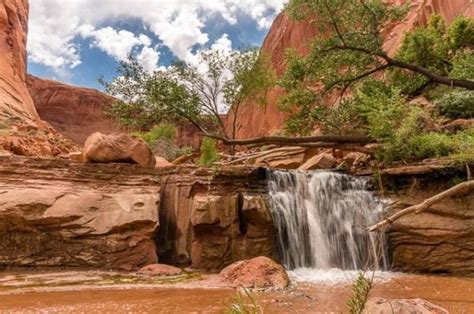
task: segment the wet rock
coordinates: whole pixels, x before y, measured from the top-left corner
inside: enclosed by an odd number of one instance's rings
[[[111,162],[120,162],[135,163],[144,166],[153,167],[155,164],[155,157],[149,147],[143,140],[131,137],[125,134],[116,133],[108,135],[105,135],[99,132],[96,132],[87,139],[85,143],[83,153],[86,160],[88,161],[104,163]]]
[[[336,159],[331,155],[333,154],[325,153],[321,153],[309,159],[302,165],[297,169],[299,170],[303,170],[324,169],[329,169],[333,167],[336,163]]]
[[[220,274],[221,281],[226,284],[233,287],[260,288],[270,288],[283,289],[289,285],[289,277],[284,267],[267,257],[260,256],[252,259],[237,262],[223,269]]]
[[[140,274],[150,276],[174,276],[182,274],[183,270],[180,268],[169,265],[163,264],[152,264],[141,268],[138,272],[138,274]]]
[[[160,211],[160,221],[167,225],[159,230],[157,238],[160,261],[168,264],[183,263],[190,263],[194,269],[211,270],[220,270],[224,267],[236,261],[263,255],[272,256],[274,249],[274,230],[272,218],[269,211],[265,196],[266,182],[257,169],[251,168],[237,168],[221,169],[217,172],[209,171],[198,171],[194,168],[171,168],[174,174],[161,176],[164,183],[162,191],[162,205]]]
[[[373,298],[368,300],[363,313],[368,314],[383,314],[387,313],[408,314],[414,313],[421,314],[448,314],[449,312],[443,308],[422,299],[393,299]]]

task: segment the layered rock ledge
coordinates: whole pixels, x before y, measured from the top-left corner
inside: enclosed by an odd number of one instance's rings
[[[445,273],[457,275],[474,275],[474,191],[465,195],[448,198],[432,205],[430,209],[421,213],[407,215],[394,222],[387,230],[388,240],[394,268],[401,271],[431,273]],[[466,179],[465,169],[452,167],[436,167],[421,166],[408,168],[403,171],[386,171],[382,176],[383,185],[388,197],[399,202],[398,208],[403,208],[420,203],[427,198],[437,194]]]
[[[13,156],[0,158],[0,266],[67,266],[133,269],[158,262],[158,258],[165,263],[189,265],[199,269],[216,270],[236,261],[262,255],[272,256],[273,250],[273,225],[265,197],[265,172],[255,168],[234,168],[215,170],[187,167],[163,170],[135,165],[116,163],[104,164],[82,163],[65,160],[32,159]]]

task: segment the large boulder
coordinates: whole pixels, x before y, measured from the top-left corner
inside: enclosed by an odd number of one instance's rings
[[[221,271],[220,276],[222,283],[232,287],[261,288],[272,288],[281,289],[286,288],[289,284],[289,278],[285,268],[268,257],[261,256],[248,260],[240,261],[232,264]]]
[[[450,313],[446,310],[425,300],[421,299],[394,299],[372,298],[367,302],[365,307],[363,313],[368,314],[387,314],[391,313],[404,314],[410,314],[414,313],[419,314],[445,314]]]
[[[117,133],[107,135],[97,132],[88,137],[85,143],[83,152],[85,160],[87,161],[103,163],[112,162],[123,162],[139,164],[139,165],[151,167],[155,166],[155,157],[149,147],[143,140],[135,138],[125,134]]]

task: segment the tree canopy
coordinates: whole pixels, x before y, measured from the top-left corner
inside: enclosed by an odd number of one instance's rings
[[[105,82],[102,78],[101,83],[105,86],[106,92],[116,97],[118,101],[108,110],[109,114],[115,117],[123,124],[145,129],[162,122],[179,122],[185,120],[196,126],[201,132],[227,138],[235,136],[235,122],[229,136],[221,115],[230,110],[234,111],[234,119],[241,104],[251,97],[264,100],[265,91],[274,84],[274,75],[265,58],[255,49],[250,50],[227,52],[212,50],[200,52],[197,56],[197,60],[193,62],[178,61],[168,68],[149,73],[144,70],[132,56],[126,62],[121,62],[117,70],[118,74],[111,82]]]

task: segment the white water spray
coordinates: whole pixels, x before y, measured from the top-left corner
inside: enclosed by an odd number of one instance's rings
[[[346,270],[369,269],[387,269],[383,239],[374,239],[366,229],[380,218],[384,208],[384,202],[368,189],[368,180],[332,172],[272,171],[269,175],[269,186],[270,206],[275,226],[277,230],[278,252],[282,263],[290,270],[306,268],[317,270],[327,270],[335,268]]]

